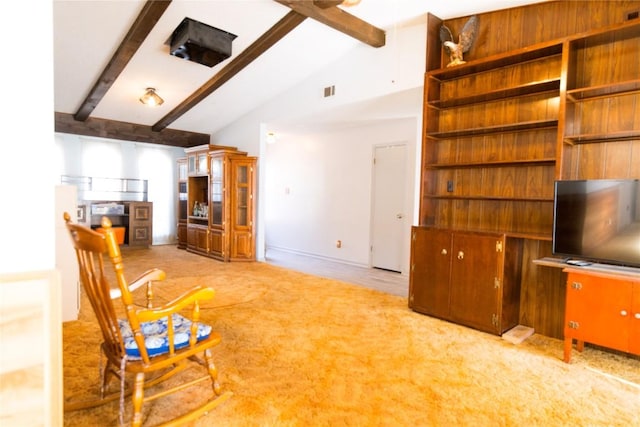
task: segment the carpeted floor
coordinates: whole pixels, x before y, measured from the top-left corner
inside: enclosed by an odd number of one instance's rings
[[[216,300],[202,308],[202,318],[222,334],[223,342],[214,350],[222,387],[234,394],[227,402],[193,424],[197,426],[629,426],[640,426],[640,359],[589,348],[582,353],[574,352],[571,364],[562,363],[562,341],[535,335],[518,346],[494,336],[409,311],[406,299],[354,285],[307,275],[263,263],[221,263],[168,246],[155,246],[150,249],[124,249],[125,270],[129,279],[152,266],[166,270],[168,281],[156,287],[158,297],[168,299],[198,283],[214,287],[217,293]],[[99,336],[88,301],[82,300],[80,320],[64,324],[64,384],[66,401],[85,396],[98,384]],[[144,408],[146,426],[160,423],[181,406],[197,400],[209,391],[204,385],[177,396],[156,400]],[[117,426],[118,402],[93,409],[65,413],[65,426]]]

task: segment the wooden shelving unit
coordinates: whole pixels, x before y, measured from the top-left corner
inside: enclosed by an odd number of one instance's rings
[[[534,259],[550,256],[553,224],[554,182],[559,179],[640,178],[640,19],[623,20],[628,12],[628,2],[614,1],[607,2],[586,2],[577,7],[575,2],[546,2],[480,15],[482,42],[473,47],[475,56],[465,55],[466,63],[449,68],[438,35],[443,20],[429,14],[427,24],[427,65],[424,79],[423,130],[419,227],[456,234],[502,235],[509,239],[506,251],[518,248],[518,257],[508,254],[507,259],[522,263],[523,269],[518,288],[521,292],[519,321],[543,334],[562,339],[564,315],[564,283],[561,273],[526,267]],[[443,264],[439,256],[422,257],[417,254],[411,265],[410,300],[420,295],[428,299],[433,289],[421,289],[433,283],[424,272],[449,271],[455,261]],[[420,303],[441,316],[477,328],[475,323],[462,319],[467,314],[443,312],[444,306],[429,306],[433,301],[424,300]],[[445,21],[454,33],[464,25],[468,16]],[[487,254],[476,262],[489,265],[493,259]],[[551,21],[564,22],[562,26],[542,25]],[[486,308],[464,307],[471,312],[480,312]]]
[[[640,23],[637,19],[622,24],[584,33],[571,38],[566,42],[567,70],[565,102],[565,119],[559,133],[558,145],[564,160],[558,176],[563,179],[602,178],[610,177],[609,173],[601,170],[616,168],[615,177],[640,177],[638,161],[623,168],[618,160],[614,166],[593,170],[589,158],[601,156],[614,145],[630,144],[628,151],[629,159],[633,159],[634,147],[640,139],[640,61]]]
[[[482,230],[527,233],[538,236],[551,231],[553,195],[551,191],[556,163],[555,147],[558,123],[558,109],[561,81],[562,41],[553,41],[468,62],[459,66],[427,71],[425,79],[425,131],[423,147],[423,170],[421,224],[439,227],[453,227],[463,230]],[[543,219],[537,229],[529,227],[531,216]],[[459,214],[461,208],[467,210],[468,214]]]

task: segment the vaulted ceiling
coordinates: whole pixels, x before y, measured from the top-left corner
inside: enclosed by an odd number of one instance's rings
[[[54,0],[54,91],[56,119],[56,131],[186,147],[208,143],[210,135],[331,63],[362,42],[375,48],[384,45],[386,30],[411,23],[424,22],[427,12],[446,18],[514,6],[532,2],[519,0],[460,0],[453,2],[422,0],[363,0],[356,6],[348,7],[339,0],[238,0],[96,1]],[[237,35],[232,44],[232,56],[212,68],[170,55],[167,40],[185,16]],[[159,107],[148,107],[137,101],[147,87],[154,87],[165,102]]]

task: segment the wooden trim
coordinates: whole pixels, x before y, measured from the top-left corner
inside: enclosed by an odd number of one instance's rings
[[[171,2],[171,0],[148,0],[132,26],[91,90],[75,114],[74,119],[80,121],[85,121],[102,99],[124,69],[130,60],[137,51]]]
[[[274,0],[277,2],[288,7],[302,15],[309,17],[330,27],[354,38],[373,47],[381,47],[385,45],[385,32],[382,30],[352,15],[337,7],[322,8],[314,5],[314,1],[294,0]]]
[[[55,131],[63,133],[82,135],[122,140],[133,141],[180,147],[186,148],[210,143],[210,135],[198,133],[169,129],[165,129],[160,132],[153,131],[150,126],[129,123],[96,118],[89,118],[84,121],[76,121],[71,114],[55,112]]]

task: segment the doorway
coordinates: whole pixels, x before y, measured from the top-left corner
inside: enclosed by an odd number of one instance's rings
[[[371,267],[402,273],[404,255],[403,247],[406,217],[407,147],[405,143],[374,146],[373,173],[371,251]]]

